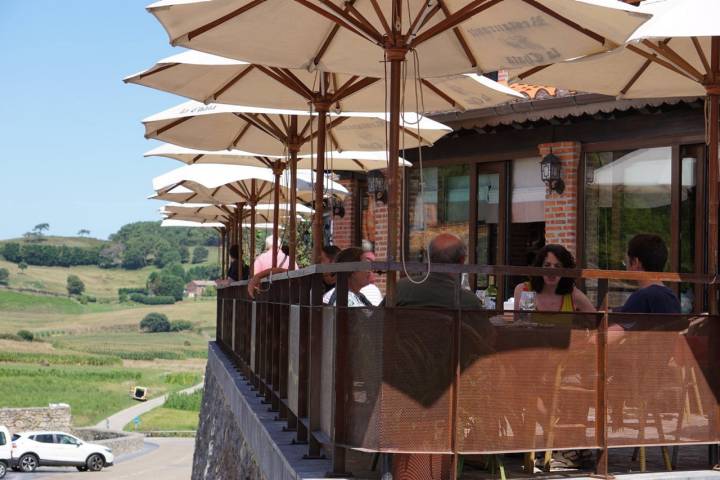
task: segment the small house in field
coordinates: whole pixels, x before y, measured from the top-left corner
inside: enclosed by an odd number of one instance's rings
[[[188,298],[192,298],[201,297],[205,289],[209,287],[216,287],[215,281],[205,280],[193,280],[187,284],[185,288],[186,294]]]

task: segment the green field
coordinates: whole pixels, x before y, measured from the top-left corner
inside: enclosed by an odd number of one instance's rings
[[[40,243],[44,245],[90,248],[91,247],[102,246],[110,242],[96,238],[73,236],[74,237],[55,236],[43,236]],[[7,243],[26,243],[25,238],[15,238],[13,239],[1,240],[0,244]]]
[[[117,288],[142,286],[152,267],[137,271],[103,270],[96,267],[30,267],[20,274],[15,264],[0,261],[0,266],[10,269],[11,287],[34,288],[64,293],[67,274],[77,274],[85,283],[89,294],[114,299],[110,302],[82,304],[68,297],[43,295],[0,289],[0,355],[0,407],[45,406],[49,403],[67,403],[71,405],[74,425],[79,426],[92,425],[107,416],[135,403],[129,396],[130,388],[136,385],[149,387],[150,398],[186,388],[199,382],[206,362],[208,334],[214,332],[216,302],[213,298],[181,301],[173,305],[146,306],[131,303],[117,304]],[[193,331],[171,333],[143,333],[139,331],[139,322],[150,312],[164,313],[171,321],[187,320],[193,323]],[[196,428],[197,413],[183,412],[169,423],[182,425],[181,430]],[[19,330],[30,330],[37,341],[27,342],[11,340]],[[190,424],[180,418],[190,417]]]
[[[175,431],[197,431],[199,420],[199,412],[195,411],[189,411],[160,407],[140,416],[141,423],[136,430],[140,432]],[[125,428],[126,432],[135,430],[134,426],[131,422]]]

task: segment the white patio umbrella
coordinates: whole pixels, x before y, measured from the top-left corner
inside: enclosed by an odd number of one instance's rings
[[[398,158],[401,144],[399,126],[403,78],[415,79],[418,85],[422,79],[474,71],[485,71],[539,65],[605,50],[609,45],[622,43],[629,33],[646,19],[635,8],[615,0],[444,0],[436,2],[425,0],[392,0],[385,2],[341,2],[337,0],[213,0],[162,0],[147,7],[167,31],[171,44],[251,62],[282,67],[347,73],[384,79],[389,86],[387,110],[390,121],[386,147],[390,158]],[[394,260],[397,250],[399,171],[393,161],[388,170],[388,226],[387,259]],[[320,113],[320,141],[324,136],[325,115],[331,104],[327,96],[322,95],[313,107]],[[394,305],[394,274],[389,274],[388,305]],[[324,94],[329,84],[329,74],[321,73],[319,93]],[[409,51],[413,60],[402,70]],[[324,162],[324,156],[319,156],[318,163]]]
[[[165,188],[161,191],[157,191],[153,194],[147,197],[148,199],[155,200],[160,200],[179,203],[200,202],[212,202],[211,198],[204,197],[203,195],[181,185],[178,185]]]
[[[190,101],[143,119],[146,138],[161,140],[185,147],[207,150],[235,149],[283,157],[287,152],[287,128],[291,116],[297,117],[300,122],[298,129],[300,136],[297,142],[300,146],[298,154],[312,154],[310,140],[317,136],[317,116],[303,111],[268,109],[220,104],[205,104],[195,101]],[[330,115],[328,134],[331,146],[338,151],[349,150],[376,151],[385,148],[386,116],[381,113],[360,113]],[[405,122],[401,122],[402,141],[409,146],[429,146],[452,130],[446,126],[427,118],[419,118],[414,114],[407,114]]]
[[[307,110],[319,94],[318,75],[305,69],[285,69],[254,64],[191,50],[159,60],[153,67],[125,78],[124,82],[141,85],[179,95],[205,103],[218,103],[282,109]],[[404,105],[405,111],[430,113],[490,107],[523,97],[520,93],[504,85],[477,74],[466,74],[423,79],[424,90],[422,100],[409,95]],[[386,84],[379,79],[336,73],[330,75],[327,90],[333,112],[373,112],[384,111],[386,107]]]
[[[718,270],[718,127],[720,120],[720,12],[720,2],[713,0],[657,0],[643,5],[642,9],[654,16],[630,36],[628,44],[611,52],[586,57],[570,62],[532,69],[518,76],[526,81],[630,98],[661,97],[705,96],[707,101],[706,133],[709,152],[708,171],[708,215],[709,219],[708,240],[708,254],[709,274],[715,274]],[[714,310],[718,302],[711,301]]]
[[[163,144],[145,153],[144,157],[159,156],[174,159],[187,164],[213,163],[234,165],[267,166],[268,162],[283,160],[283,157],[261,156],[238,150],[196,150],[169,144]],[[387,168],[387,151],[370,152],[360,151],[344,151],[342,152],[328,152],[328,161],[326,165],[326,170],[335,171],[368,171]],[[314,156],[307,154],[298,157],[297,167],[301,169],[311,169],[314,164]],[[413,165],[404,159],[400,159],[401,165],[407,167]]]
[[[214,228],[219,229],[224,227],[223,223],[218,223],[189,220],[180,220],[174,219],[166,218],[161,221],[161,227],[193,227],[210,228]]]

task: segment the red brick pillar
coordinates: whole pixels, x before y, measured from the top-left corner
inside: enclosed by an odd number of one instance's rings
[[[343,249],[353,246],[360,246],[358,245],[353,245],[353,232],[354,226],[353,221],[354,213],[355,197],[358,193],[353,190],[354,183],[352,179],[343,179],[338,182],[346,187],[350,193],[344,200],[343,204],[345,211],[345,217],[333,216],[333,244]]]
[[[577,176],[581,154],[581,147],[580,143],[568,141],[542,144],[538,146],[540,156],[544,157],[551,152],[562,161],[561,176],[566,188],[561,195],[553,191],[546,195],[544,214],[546,243],[559,244],[565,246],[575,257],[577,250],[576,227],[577,223]]]

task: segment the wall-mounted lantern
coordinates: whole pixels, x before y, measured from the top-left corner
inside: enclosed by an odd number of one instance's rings
[[[385,175],[381,171],[375,170],[368,173],[367,176],[368,193],[374,196],[375,200],[378,202],[386,203],[387,199],[387,188]]]
[[[559,194],[563,194],[565,186],[561,176],[561,160],[551,152],[543,158],[540,164],[541,168],[541,179],[547,187],[547,192],[548,194],[554,191]]]

